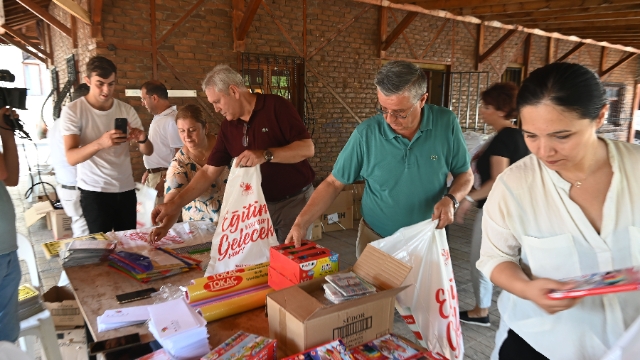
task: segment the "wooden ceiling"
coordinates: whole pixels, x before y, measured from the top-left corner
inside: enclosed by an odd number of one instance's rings
[[[4,0],[5,21],[5,25],[3,26],[14,30],[24,36],[35,44],[40,44],[40,40],[38,37],[36,26],[36,22],[41,19],[36,14],[28,9],[16,0]],[[48,9],[51,0],[32,0],[36,5],[44,9]],[[0,43],[4,40],[0,38]]]
[[[530,29],[539,29],[548,33],[557,33],[567,36],[574,36],[584,40],[591,39],[598,42],[602,42],[640,49],[640,0],[498,0],[389,0],[396,4],[411,4],[419,6],[427,10],[442,10],[457,16],[471,16],[487,23],[496,22],[506,25],[515,25]]]

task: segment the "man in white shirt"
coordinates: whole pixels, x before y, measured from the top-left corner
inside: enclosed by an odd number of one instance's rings
[[[50,129],[47,136],[49,140],[51,165],[53,166],[57,183],[56,191],[65,212],[72,219],[71,226],[73,233],[73,237],[78,237],[90,234],[89,230],[80,205],[80,192],[77,188],[76,167],[68,164],[65,154],[64,142],[61,130],[61,120],[56,120]],[[85,84],[80,84],[74,91],[72,97],[72,102],[88,94],[90,88]]]
[[[134,140],[139,144],[139,151],[144,155],[152,155],[153,145],[144,131],[140,120],[135,110],[129,105],[113,98],[116,79],[116,65],[110,60],[101,56],[95,56],[87,62],[85,81],[90,88],[88,95],[73,102],[63,108],[61,118],[67,162],[73,166],[77,165],[77,186],[80,191],[80,199],[81,207],[91,233],[136,229],[136,201],[135,187],[130,159],[129,141]],[[115,121],[118,117],[127,119],[127,133],[115,129]]]
[[[183,146],[182,140],[179,135],[175,120],[177,112],[176,106],[172,106],[168,100],[168,91],[163,83],[155,80],[151,80],[143,84],[141,88],[141,100],[143,104],[154,117],[149,128],[149,138],[154,145],[154,151],[152,155],[148,156],[143,156],[143,160],[146,170],[142,178],[142,183],[148,187],[155,188],[158,192],[156,201],[156,205],[163,203],[164,191],[164,183],[167,169],[177,150]]]

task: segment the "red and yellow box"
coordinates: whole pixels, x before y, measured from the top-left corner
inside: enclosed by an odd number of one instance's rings
[[[303,240],[302,245],[296,248],[293,244],[285,244],[271,247],[270,252],[269,278],[268,280],[269,286],[277,290],[304,282],[316,278],[321,277],[338,272],[338,254],[313,242],[309,241]]]

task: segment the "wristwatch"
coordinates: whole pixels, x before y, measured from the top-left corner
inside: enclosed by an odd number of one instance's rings
[[[148,135],[145,134],[145,139],[142,141],[137,141],[138,144],[142,144],[146,143],[149,139]]]
[[[272,152],[268,149],[264,151],[264,158],[266,162],[271,162],[273,160],[273,156]]]
[[[455,197],[452,194],[448,193],[443,196],[444,197],[442,198],[447,197],[453,202],[454,208],[454,212],[459,207],[459,203]]]

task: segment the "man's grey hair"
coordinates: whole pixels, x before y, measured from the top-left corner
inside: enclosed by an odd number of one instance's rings
[[[204,92],[209,88],[213,88],[218,92],[229,95],[229,86],[234,85],[240,89],[246,89],[243,79],[241,74],[234,70],[226,64],[221,64],[214,67],[205,77],[202,83],[202,88]]]
[[[417,102],[427,91],[427,79],[421,68],[407,61],[390,61],[382,66],[376,75],[374,83],[377,87],[385,96],[404,95],[408,95],[413,103]]]

